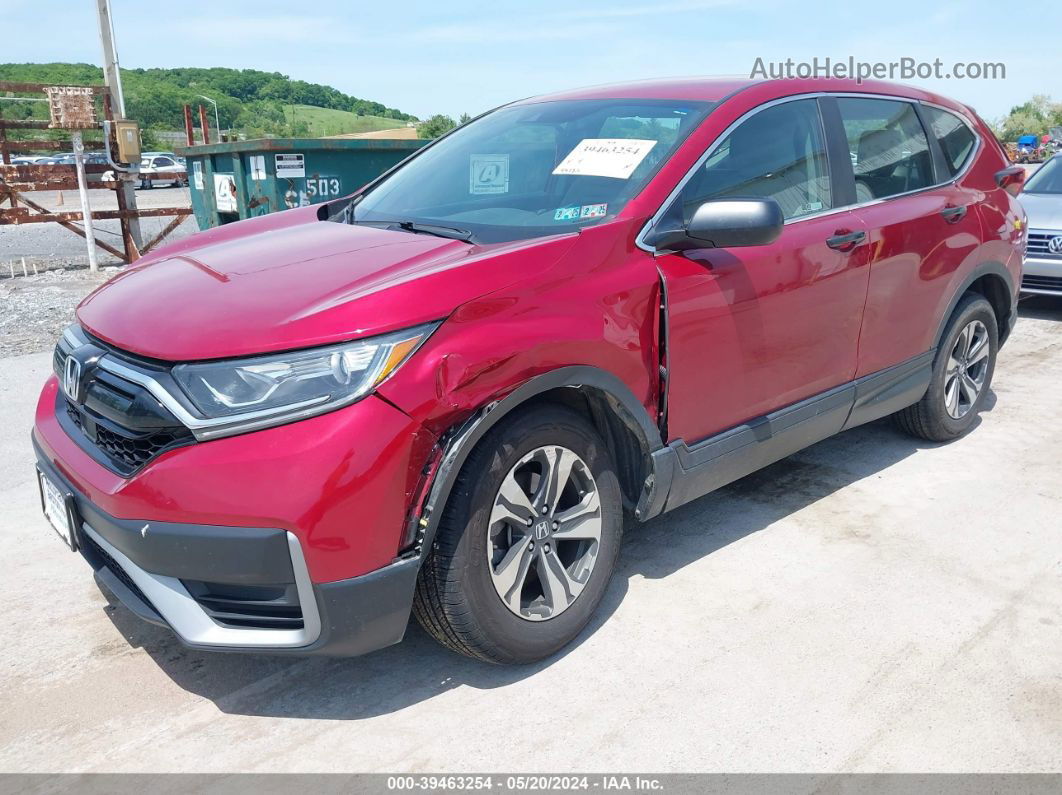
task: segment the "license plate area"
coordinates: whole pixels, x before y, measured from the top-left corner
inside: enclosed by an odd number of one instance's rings
[[[43,513],[51,526],[72,552],[77,550],[77,538],[75,529],[77,525],[76,510],[72,495],[56,483],[38,468],[37,473]]]

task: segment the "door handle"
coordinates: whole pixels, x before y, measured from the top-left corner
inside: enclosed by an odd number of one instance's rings
[[[838,231],[838,233],[826,239],[827,246],[838,251],[847,252],[853,249],[865,240],[866,234],[864,231],[858,231],[850,232]]]
[[[940,211],[946,222],[951,223],[955,223],[961,220],[967,214],[967,207],[959,205],[948,205]]]

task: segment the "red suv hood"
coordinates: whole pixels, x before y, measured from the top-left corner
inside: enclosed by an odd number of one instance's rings
[[[120,274],[88,297],[77,310],[78,320],[90,333],[122,349],[148,357],[171,361],[230,357],[326,344],[376,334],[443,318],[462,303],[495,290],[553,263],[575,236],[512,244],[478,246],[438,237],[329,222],[297,211],[242,223],[206,232],[175,244]]]

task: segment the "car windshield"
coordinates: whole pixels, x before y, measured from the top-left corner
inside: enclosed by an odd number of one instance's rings
[[[614,217],[632,199],[710,110],[710,103],[672,100],[624,100],[553,101],[509,106],[486,115],[462,127],[430,147],[354,201],[335,221],[402,226],[410,231],[443,233],[479,242],[500,242],[568,232]]]
[[[1036,172],[1025,184],[1023,193],[1044,194],[1062,194],[1062,157],[1055,156],[1042,165]]]

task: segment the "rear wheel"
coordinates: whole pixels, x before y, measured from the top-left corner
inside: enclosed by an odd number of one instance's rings
[[[948,441],[962,435],[973,425],[989,390],[993,374],[998,347],[998,327],[994,311],[988,301],[980,295],[970,293],[961,300],[944,334],[936,355],[930,385],[924,397],[917,403],[894,415],[900,428],[914,436],[932,441]]]
[[[480,442],[463,467],[440,522],[435,542],[422,568],[417,585],[414,613],[424,628],[447,647],[482,660],[499,663],[530,663],[552,654],[574,639],[586,624],[603,596],[614,567],[622,533],[621,495],[612,459],[595,429],[578,414],[566,408],[550,406],[527,411],[492,430]]]

